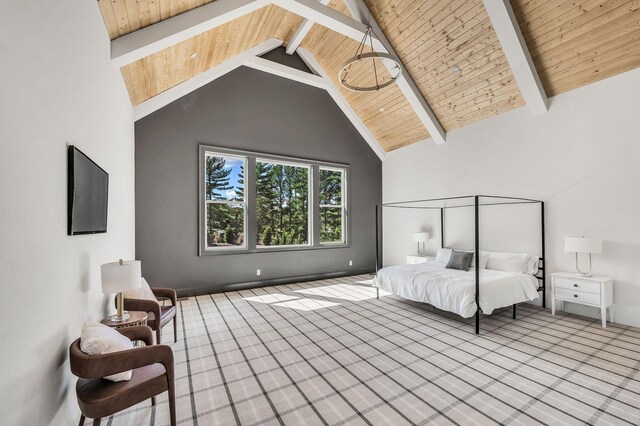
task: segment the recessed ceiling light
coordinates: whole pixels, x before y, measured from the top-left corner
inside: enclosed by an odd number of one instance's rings
[[[197,59],[196,58],[198,57],[198,53],[194,53],[190,56],[191,60]]]
[[[454,65],[452,68],[452,72],[455,74],[459,74],[461,71],[460,67],[458,65]]]
[[[382,106],[380,109],[379,107],[379,112],[384,112],[385,110],[384,106],[383,108]]]

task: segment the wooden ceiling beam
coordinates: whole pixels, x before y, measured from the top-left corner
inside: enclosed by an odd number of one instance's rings
[[[311,29],[314,24],[314,22],[308,19],[304,19],[295,32],[287,46],[286,53],[290,55],[293,54],[300,45]],[[319,0],[321,4],[326,5],[329,3],[329,0]]]
[[[351,15],[365,24],[371,26],[384,48],[379,50],[385,51],[392,54],[398,58],[403,71],[396,79],[396,83],[401,91],[403,93],[436,144],[443,144],[446,140],[446,133],[444,129],[413,80],[381,28],[371,14],[363,0],[343,0]]]
[[[213,2],[146,27],[113,40],[111,47],[113,65],[120,67],[211,29],[268,5],[273,4],[301,16],[310,22],[319,24],[359,42],[366,32],[368,25],[329,7],[316,0],[218,0]],[[405,67],[401,63],[403,73],[395,80],[398,86],[435,142],[439,144],[445,142],[445,131],[413,81]],[[381,40],[374,38],[372,42],[374,50],[396,54],[377,23],[373,19],[371,25]],[[351,4],[352,15],[363,19],[369,12],[362,0],[357,0]]]
[[[344,97],[337,87],[333,84],[330,77],[318,62],[312,53],[303,48],[298,48],[297,52],[300,57],[310,69],[324,80],[327,86],[326,89],[328,93],[351,122],[371,148],[382,161],[386,161],[386,152],[380,143],[371,132],[368,127],[364,124],[359,116]]]
[[[264,7],[274,3],[272,0],[218,0],[180,14],[117,38],[111,42],[111,59],[114,66],[121,67],[193,37]]]
[[[506,57],[521,93],[532,115],[538,115],[546,112],[548,108],[548,99],[521,31],[509,0],[483,0],[484,6]]]
[[[367,27],[366,25],[340,12],[322,4],[316,0],[273,0],[274,4],[315,23],[330,29],[336,32],[360,42],[365,34]],[[386,48],[380,41],[380,40],[373,38],[374,50],[386,52]]]
[[[139,120],[174,101],[188,94],[243,65],[247,60],[266,53],[282,45],[282,41],[278,39],[272,38],[225,61],[213,67],[208,70],[162,92],[137,105],[133,109],[134,121]]]
[[[323,78],[313,74],[303,71],[266,59],[254,56],[245,60],[243,64],[245,66],[271,74],[292,80],[301,83],[326,90],[328,90],[327,81]]]
[[[283,44],[282,40],[272,38],[226,61],[135,106],[133,110],[134,120],[139,120],[184,96],[242,66],[246,66],[254,69],[325,90],[361,135],[381,161],[386,161],[386,154],[384,149],[332,82],[310,52],[300,48],[298,52],[300,56],[307,65],[315,74],[309,73],[259,57]]]
[[[317,23],[360,42],[366,30],[366,25],[335,10],[315,0],[217,0],[207,4],[148,26],[115,39],[111,42],[111,58],[114,66],[121,67],[214,28],[262,8],[273,4],[300,16],[312,22]],[[374,49],[381,51],[386,51],[384,45],[374,38]]]

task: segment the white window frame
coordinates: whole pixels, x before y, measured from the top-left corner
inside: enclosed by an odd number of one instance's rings
[[[320,165],[319,170],[320,174],[322,170],[337,172],[340,172],[341,176],[341,205],[327,205],[319,204],[319,208],[341,208],[341,234],[342,238],[341,241],[334,241],[322,242],[319,236],[319,245],[343,245],[347,243],[347,209],[346,205],[347,197],[347,172],[346,168],[340,167],[324,166]],[[321,226],[319,216],[319,226]]]
[[[242,160],[245,172],[245,179],[243,201],[221,200],[206,200],[206,182],[203,178],[204,191],[200,192],[199,196],[204,204],[204,222],[203,227],[204,249],[206,252],[229,251],[246,251],[248,247],[247,237],[248,215],[247,188],[247,181],[246,172],[248,168],[248,159],[246,156],[236,155],[214,151],[206,150],[201,161],[204,173],[200,176],[205,179],[206,175],[205,165],[207,157],[221,157]],[[208,246],[207,237],[208,204],[234,205],[242,204],[243,208],[243,230],[244,228],[243,244],[236,246],[228,246],[212,247]]]
[[[308,163],[302,162],[279,160],[270,158],[256,157],[256,166],[258,162],[303,168],[307,170],[307,238],[308,242],[305,244],[293,244],[283,245],[261,246],[256,244],[256,249],[261,251],[266,250],[277,250],[283,248],[300,248],[311,247],[314,245],[313,236],[313,213],[312,215],[313,205],[312,188],[313,184],[312,173],[312,165]],[[256,214],[256,222],[252,226],[256,227],[255,231],[257,232],[257,211]],[[257,178],[256,180],[256,191],[257,189]],[[257,234],[257,239],[260,239]]]
[[[232,149],[211,145],[200,144],[198,158],[198,201],[199,205],[198,230],[199,239],[198,244],[198,256],[212,256],[254,253],[296,251],[347,248],[350,248],[350,218],[349,211],[350,201],[349,197],[350,191],[350,165],[248,151]],[[308,195],[309,204],[308,209],[308,233],[309,243],[302,245],[257,246],[257,216],[256,165],[257,161],[261,161],[305,167],[309,168]],[[244,184],[245,195],[244,200],[244,246],[220,247],[207,248],[206,221],[205,167],[207,155],[245,159]],[[343,170],[343,201],[343,242],[334,242],[320,243],[320,229],[319,182],[320,168]]]

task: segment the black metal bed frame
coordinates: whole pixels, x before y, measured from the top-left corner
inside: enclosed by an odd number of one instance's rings
[[[544,201],[514,197],[479,195],[464,196],[428,199],[385,203],[376,205],[375,211],[376,229],[376,275],[382,266],[383,256],[381,245],[382,241],[382,218],[383,208],[396,208],[440,210],[441,244],[445,248],[444,229],[444,214],[446,209],[472,207],[474,208],[474,248],[475,264],[479,265],[480,242],[479,237],[479,219],[480,207],[487,206],[540,203],[541,220],[541,253],[538,273],[534,276],[542,282],[537,292],[542,292],[542,306],[546,308],[545,238],[545,222]],[[475,319],[475,333],[479,335],[481,310],[479,305],[480,281],[480,267],[475,267],[475,300],[477,308]],[[473,200],[473,204],[466,204],[450,206],[445,206],[446,202],[454,200],[463,200],[466,199]],[[432,203],[437,202],[443,203],[440,207],[430,206],[414,206],[410,204],[423,203]],[[480,199],[489,198],[501,201],[482,204]],[[516,319],[516,304],[514,304],[512,318]],[[376,296],[379,300],[379,287],[376,287]]]

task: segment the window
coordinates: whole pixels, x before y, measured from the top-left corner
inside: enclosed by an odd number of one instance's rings
[[[347,186],[350,166],[206,146],[201,145],[199,149],[199,205],[199,255],[221,255],[225,254],[318,249],[328,249],[346,246],[350,240],[349,231]]]
[[[246,247],[245,231],[246,227],[246,200],[244,180],[244,173],[246,162],[245,158],[207,152],[205,156],[204,172],[206,249],[234,249]]]
[[[345,169],[340,169],[319,167],[319,182],[320,188],[319,192],[320,222],[320,243],[345,243],[345,238],[344,226],[345,210],[343,202],[344,198],[344,179]]]
[[[310,167],[305,165],[282,163],[265,160],[256,160],[256,205],[257,247],[306,245],[310,243],[309,232],[309,183]]]

